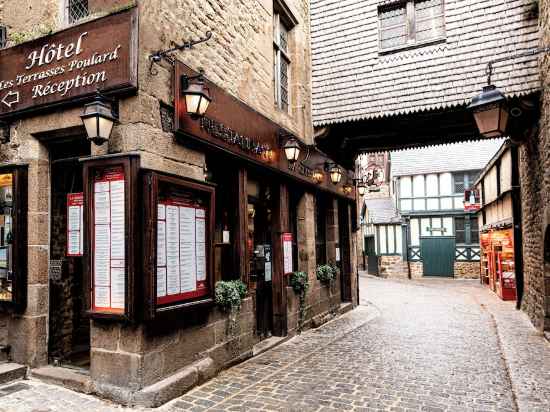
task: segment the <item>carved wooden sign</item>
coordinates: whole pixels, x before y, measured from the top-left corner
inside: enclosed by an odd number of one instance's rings
[[[293,165],[289,165],[281,145],[289,138],[294,136],[266,117],[256,111],[211,82],[205,81],[212,99],[205,116],[201,118],[193,118],[187,114],[185,99],[181,93],[181,79],[183,75],[192,76],[198,74],[180,62],[176,62],[174,78],[175,112],[175,130],[181,134],[227,153],[231,153],[239,157],[273,170],[277,171],[300,181],[350,199],[355,199],[355,191],[348,193],[343,193],[343,186],[347,183],[345,178],[337,185],[331,184],[328,172],[324,171],[323,180],[319,182],[313,181],[313,170],[318,169],[323,170],[325,162],[333,162],[317,149],[302,147],[301,161]],[[349,183],[354,176],[350,175]]]
[[[98,88],[103,92],[122,92],[137,89],[137,30],[138,20],[137,7],[75,26],[49,36],[44,37],[9,48],[0,50],[0,117],[5,117],[90,97]]]

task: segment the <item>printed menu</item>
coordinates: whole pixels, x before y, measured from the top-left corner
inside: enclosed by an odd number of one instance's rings
[[[284,274],[288,274],[293,272],[293,262],[292,247],[293,237],[292,233],[283,233],[282,235],[283,247],[284,269]]]
[[[209,293],[206,279],[207,266],[206,255],[206,210],[201,207],[196,207],[188,202],[175,198],[170,199],[159,202],[157,216],[157,304],[165,304],[203,296]]]
[[[126,274],[125,257],[125,201],[124,172],[122,167],[105,169],[95,177],[94,184],[93,203],[94,217],[93,248],[93,310],[119,313],[123,313],[125,306]]]
[[[83,203],[83,193],[69,193],[67,196],[67,256],[83,256]]]

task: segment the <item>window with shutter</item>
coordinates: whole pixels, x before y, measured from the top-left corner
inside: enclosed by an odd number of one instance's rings
[[[380,51],[385,51],[424,44],[439,40],[443,40],[445,36],[444,0],[405,0],[388,5],[380,6],[378,10],[379,24]]]

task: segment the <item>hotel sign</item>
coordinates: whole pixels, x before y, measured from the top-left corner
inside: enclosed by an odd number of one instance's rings
[[[114,14],[63,30],[63,31],[9,48],[0,50],[0,118],[88,98],[99,89],[103,92],[119,92],[135,90],[137,86],[137,9],[133,8],[126,11]]]

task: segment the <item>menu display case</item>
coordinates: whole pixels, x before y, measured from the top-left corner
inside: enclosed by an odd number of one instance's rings
[[[26,308],[27,286],[27,176],[27,165],[22,165],[0,166],[0,309],[11,310],[20,312]]]
[[[164,314],[186,309],[212,305],[214,285],[212,237],[214,230],[214,217],[215,191],[213,186],[152,171],[143,171],[144,189],[144,208],[145,214],[144,249],[143,260],[146,299],[150,304],[146,311],[146,319],[152,319]]]
[[[139,270],[135,260],[138,253],[135,245],[139,245],[139,213],[137,182],[139,167],[139,156],[114,156],[84,161],[84,226],[87,232],[84,238],[85,274],[90,291],[87,297],[87,306],[92,317],[126,320],[134,320],[136,303],[137,289],[136,274]]]

